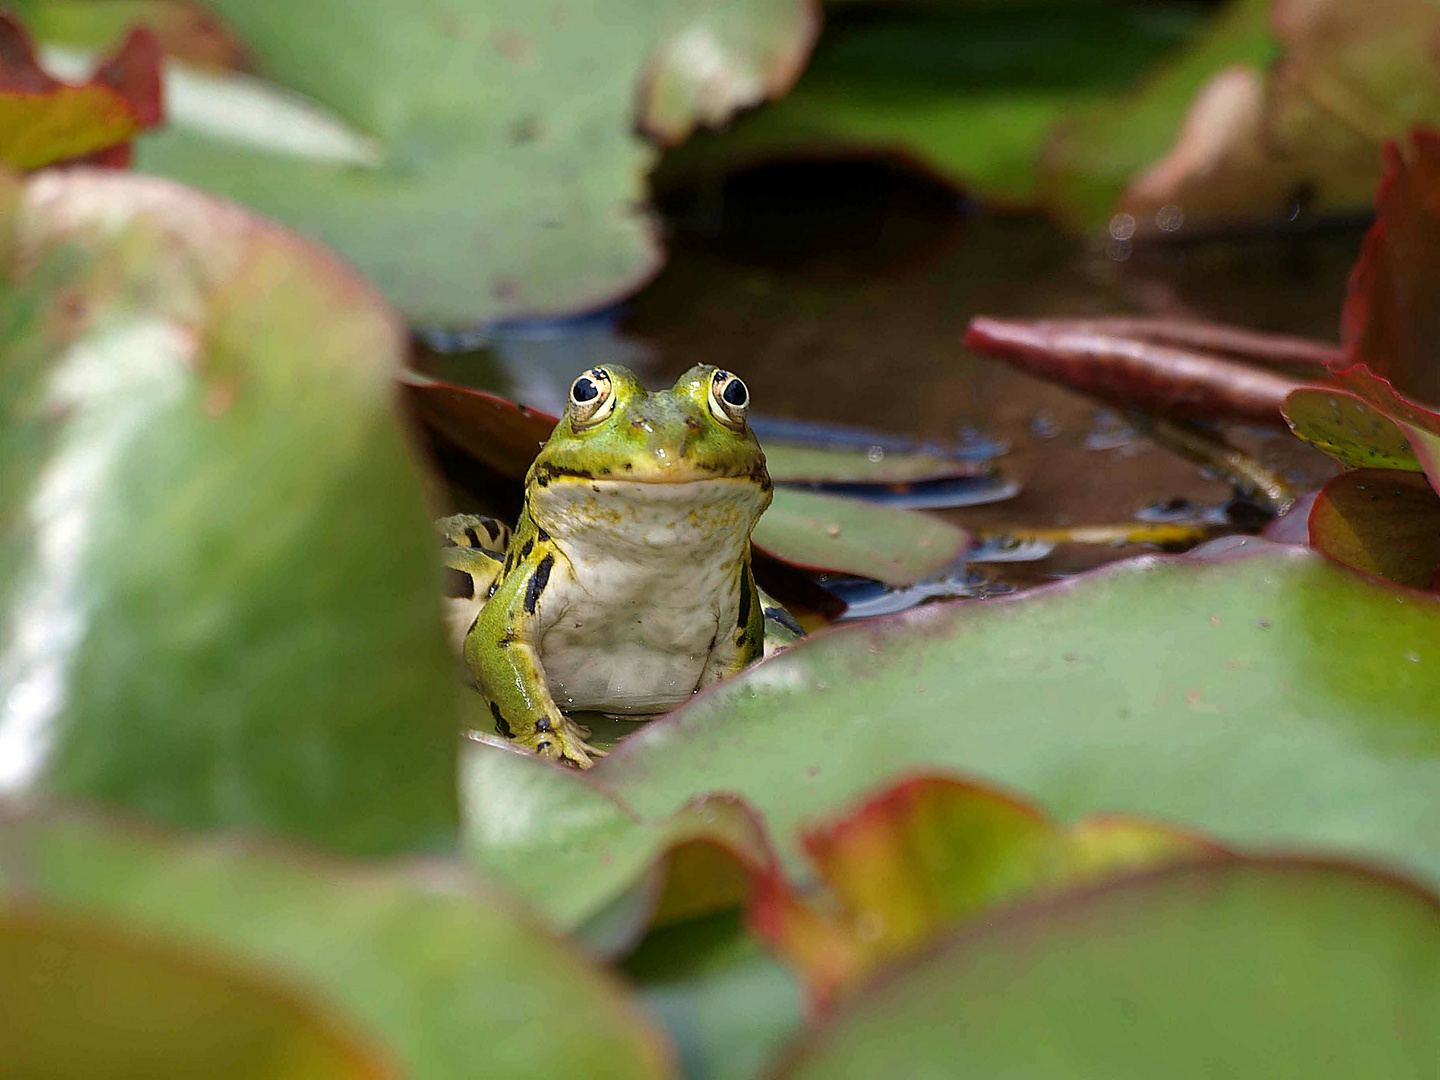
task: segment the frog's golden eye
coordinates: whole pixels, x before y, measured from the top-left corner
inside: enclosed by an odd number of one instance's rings
[[[727,426],[738,430],[744,426],[750,402],[749,390],[741,379],[727,371],[716,370],[710,386],[709,406],[713,416]]]
[[[570,391],[569,405],[573,427],[586,427],[600,422],[614,411],[616,397],[613,382],[607,370],[601,366],[585,372],[575,380]]]

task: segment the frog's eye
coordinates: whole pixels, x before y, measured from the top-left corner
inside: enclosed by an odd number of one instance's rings
[[[748,389],[742,380],[729,372],[718,370],[714,374],[710,387],[709,406],[713,415],[728,427],[738,429],[744,426],[750,402]]]
[[[573,426],[579,427],[590,426],[603,420],[613,411],[615,404],[615,395],[613,382],[606,368],[598,367],[586,372],[577,378],[571,386],[569,404]]]

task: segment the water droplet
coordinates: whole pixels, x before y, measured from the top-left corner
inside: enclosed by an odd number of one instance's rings
[[[1110,220],[1108,230],[1111,237],[1119,241],[1128,241],[1133,237],[1136,229],[1136,222],[1132,215],[1125,213],[1120,213],[1113,216]]]
[[[1417,652],[1411,651],[1406,653],[1406,661],[1413,663],[1418,663],[1421,658]]]
[[[882,461],[885,455],[885,451],[883,447],[879,445],[872,445],[867,449],[866,456],[868,461],[875,463]]]
[[[1159,209],[1156,214],[1156,226],[1166,232],[1173,232],[1181,228],[1184,222],[1184,212],[1179,206],[1172,204],[1166,204]]]

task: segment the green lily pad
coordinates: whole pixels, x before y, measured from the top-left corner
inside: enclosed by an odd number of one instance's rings
[[[884,508],[841,497],[793,489],[776,488],[772,504],[753,531],[755,546],[789,563],[810,569],[863,576],[898,586],[911,584],[935,573],[954,562],[969,547],[968,533],[942,519],[922,513],[894,508]]]
[[[0,231],[11,280],[0,305],[5,386],[0,398],[0,520],[0,789],[31,790],[120,804],[191,827],[241,826],[287,830],[323,847],[370,852],[449,844],[457,824],[455,723],[457,687],[441,630],[435,545],[409,451],[391,406],[404,340],[389,307],[333,258],[243,211],[164,180],[113,173],[52,172],[0,191]]]
[[[504,316],[562,313],[604,304],[636,288],[657,270],[663,254],[646,206],[644,178],[656,155],[636,126],[671,142],[787,88],[808,56],[816,15],[805,0],[682,3],[677,0],[635,0],[619,5],[539,5],[523,0],[458,0],[425,8],[376,0],[320,0],[280,6],[264,0],[213,0],[208,5],[240,37],[266,79],[327,108],[377,148],[378,161],[335,161],[242,142],[188,123],[179,109],[171,127],[139,147],[137,166],[237,199],[326,243],[354,263],[415,321],[459,326]],[[42,33],[50,0],[33,3]],[[243,85],[227,96],[243,110]]]
[[[1307,388],[1294,391],[1287,396],[1284,410],[1286,421],[1297,436],[1351,467],[1397,469],[1420,472],[1421,464],[1402,425],[1348,391]]]
[[[504,898],[445,862],[345,864],[234,841],[186,840],[119,827],[89,816],[56,814],[0,824],[0,890],[163,937],[173,946],[242,965],[342,1009],[415,1080],[476,1076],[535,1077],[579,1076],[623,1080],[671,1076],[669,1049],[622,988]]]
[[[834,1080],[882,1075],[1020,1077],[1030,1080],[1140,1080],[1161,1076],[1190,1080],[1222,1075],[1240,1080],[1311,1080],[1316,1077],[1416,1078],[1429,1075],[1440,1058],[1440,910],[1434,897],[1398,882],[1346,867],[1276,862],[1196,864],[1029,906],[974,928],[899,972],[835,1016],[798,1049],[780,1076]]]
[[[219,1080],[264,1077],[280,1080],[381,1080],[394,1074],[375,1052],[343,1024],[287,989],[173,948],[168,949],[110,926],[27,907],[0,911],[0,988],[6,1003],[5,1072],[12,1077],[107,1077],[204,1075]]]
[[[1205,556],[1151,557],[1120,563],[1014,599],[942,604],[821,634],[717,686],[618,746],[591,774],[645,820],[670,813],[700,792],[726,791],[747,799],[763,816],[792,872],[804,872],[794,839],[803,823],[852,803],[886,778],[918,769],[952,771],[1013,787],[1064,820],[1090,812],[1140,814],[1202,829],[1221,842],[1254,850],[1279,844],[1384,858],[1440,882],[1440,834],[1427,826],[1440,811],[1440,725],[1432,705],[1440,691],[1440,601],[1367,580],[1306,549],[1247,539],[1212,543]]]

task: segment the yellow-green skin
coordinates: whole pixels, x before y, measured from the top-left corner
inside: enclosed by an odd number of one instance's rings
[[[608,377],[614,387],[613,412],[587,424],[573,400],[527,474],[524,508],[509,544],[497,524],[481,518],[449,518],[441,527],[453,544],[446,562],[473,578],[475,599],[486,597],[464,638],[464,656],[501,735],[544,755],[585,769],[597,753],[560,707],[632,714],[662,713],[763,655],[768,614],[751,573],[750,531],[772,498],[762,447],[743,420],[717,418],[709,396],[725,374],[703,364],[690,370],[668,391],[647,392],[629,370],[609,365],[586,374]],[[793,639],[794,620],[770,603],[772,639]]]

